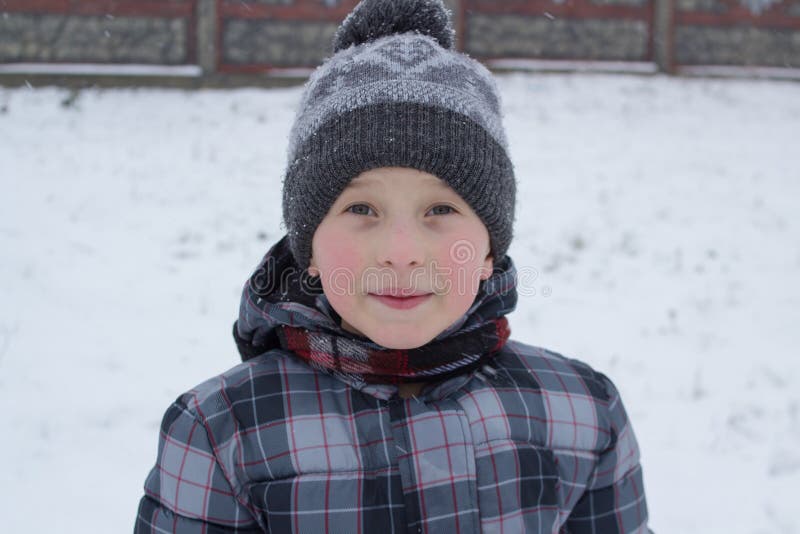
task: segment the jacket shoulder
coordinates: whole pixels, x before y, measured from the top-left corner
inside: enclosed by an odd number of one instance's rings
[[[204,429],[213,452],[224,471],[231,474],[231,483],[237,491],[245,479],[261,476],[267,467],[272,470],[270,475],[276,477],[287,476],[295,472],[291,462],[291,457],[286,453],[291,430],[288,426],[293,414],[309,407],[309,393],[317,390],[338,392],[345,388],[331,383],[333,379],[314,369],[282,349],[274,349],[239,364],[224,372],[201,383],[178,397],[171,407],[171,412],[182,413],[184,418],[191,417]],[[241,472],[242,462],[250,465],[254,471]],[[170,422],[165,419],[166,433],[170,433]]]
[[[226,412],[235,416],[244,416],[243,423],[253,422],[248,407],[266,399],[273,400],[281,395],[291,383],[312,379],[317,372],[281,349],[273,349],[261,355],[240,363],[220,374],[208,379],[192,388],[179,397],[177,403],[185,406],[202,420],[209,422],[217,419]],[[266,406],[275,402],[262,402]]]
[[[612,382],[603,374],[586,363],[545,348],[526,344],[510,339],[496,358],[496,364],[503,369],[502,375],[523,393],[531,413],[538,413],[547,427],[546,444],[552,447],[600,452],[613,443],[615,422],[612,410],[614,404],[618,403],[617,392]]]
[[[607,402],[610,397],[609,387],[610,381],[605,375],[579,359],[572,358],[546,348],[527,344],[513,340],[509,340],[501,351],[500,358],[506,368],[517,372],[517,376],[529,376],[535,380],[538,387],[547,389],[556,393],[589,395],[600,402]]]

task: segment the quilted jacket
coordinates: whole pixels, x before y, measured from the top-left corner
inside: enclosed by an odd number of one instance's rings
[[[147,478],[136,521],[135,532],[216,533],[240,532],[307,533],[474,533],[507,532],[595,534],[647,533],[647,509],[637,442],[616,387],[608,378],[583,363],[543,348],[509,340],[497,356],[483,367],[429,385],[415,398],[401,399],[395,386],[352,383],[306,364],[291,353],[274,346],[183,394],[167,409],[161,427],[156,465]],[[337,317],[322,294],[307,302],[274,298],[267,306],[256,307],[246,285],[237,331],[241,339],[268,338],[269,331],[282,322],[335,329]],[[491,278],[461,322],[476,314],[504,315],[513,309],[516,301],[514,263],[508,258],[501,270]],[[272,249],[262,264],[275,256]]]

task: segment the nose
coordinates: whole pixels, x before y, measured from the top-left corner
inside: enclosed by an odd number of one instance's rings
[[[414,224],[408,221],[397,221],[387,225],[386,230],[379,238],[377,253],[377,260],[379,265],[399,270],[417,267],[424,263],[424,246],[422,237]]]

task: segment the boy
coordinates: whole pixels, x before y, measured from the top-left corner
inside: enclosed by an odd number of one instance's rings
[[[514,218],[515,180],[506,145],[496,88],[488,70],[453,49],[453,33],[442,1],[363,0],[343,23],[334,40],[334,53],[308,81],[291,135],[282,202],[288,234],[271,248],[245,287],[234,335],[244,363],[180,396],[163,417],[157,465],[147,479],[136,525],[136,532],[449,532],[616,533],[649,532],[637,442],[614,384],[583,363],[511,340],[507,318],[516,305],[515,268],[507,252]]]

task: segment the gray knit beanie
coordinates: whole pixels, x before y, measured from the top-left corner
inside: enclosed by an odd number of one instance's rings
[[[488,230],[494,262],[503,260],[511,240],[515,206],[515,177],[508,153],[497,88],[490,72],[478,62],[453,49],[454,37],[449,11],[440,0],[362,0],[340,26],[334,38],[333,55],[314,71],[306,84],[289,140],[288,159],[283,185],[283,217],[295,261],[304,270],[309,264],[313,235],[334,202],[352,179],[370,169],[393,166],[412,168],[435,175],[447,183],[471,206]]]

